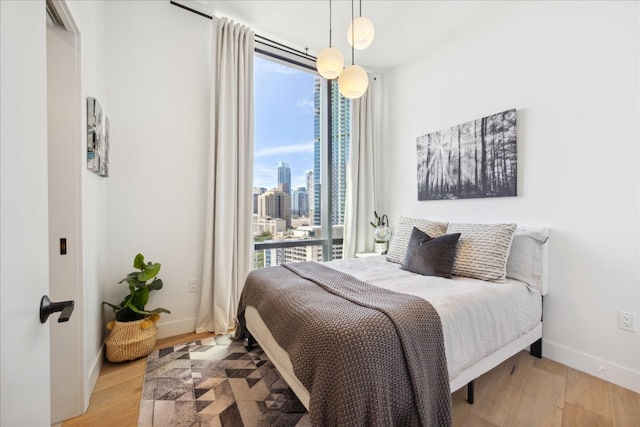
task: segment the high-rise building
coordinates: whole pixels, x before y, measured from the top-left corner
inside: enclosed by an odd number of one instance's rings
[[[266,188],[262,187],[253,187],[253,213],[256,214],[258,213],[258,196],[263,193],[266,192]]]
[[[345,210],[347,166],[349,160],[351,136],[350,135],[350,116],[351,104],[350,100],[340,95],[338,88],[337,81],[333,80],[333,85],[331,115],[332,145],[332,225],[343,225]]]
[[[321,225],[321,139],[321,126],[322,124],[320,115],[321,109],[321,90],[322,86],[320,77],[316,77],[314,81],[314,158],[313,181],[313,188],[312,193],[314,197],[309,200],[313,207],[312,210],[313,212],[312,225]]]
[[[308,195],[306,187],[299,187],[293,191],[292,200],[292,216],[296,216],[299,217],[308,215]]]
[[[289,167],[288,163],[283,162],[279,162],[277,172],[277,186],[279,190],[291,196],[291,171]]]
[[[306,183],[307,194],[308,206],[308,210],[307,215],[313,222],[314,212],[314,175],[313,170],[310,170],[305,173]]]
[[[346,184],[346,168],[349,160],[350,142],[350,100],[341,96],[338,89],[337,81],[332,79],[332,94],[330,102],[331,122],[331,135],[332,147],[331,154],[332,158],[331,163],[332,172],[331,179],[332,188],[331,195],[331,219],[333,225],[340,225],[344,224]],[[320,117],[321,105],[321,80],[318,76],[315,80],[314,103],[315,110],[314,125],[314,165],[313,178],[314,182],[313,191],[313,225],[321,225],[321,126],[322,122]]]
[[[258,196],[258,218],[279,218],[284,220],[287,228],[291,227],[291,199],[289,195],[275,188]]]

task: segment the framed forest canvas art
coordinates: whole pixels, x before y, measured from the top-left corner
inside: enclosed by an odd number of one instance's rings
[[[516,110],[512,109],[421,136],[417,138],[417,166],[418,200],[433,200],[517,196],[517,157],[516,134]]]

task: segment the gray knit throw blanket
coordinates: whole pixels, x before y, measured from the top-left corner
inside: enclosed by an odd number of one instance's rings
[[[315,262],[302,262],[255,270],[247,277],[238,310],[238,338],[245,336],[244,311],[248,305],[256,308],[278,344],[289,354],[295,374],[310,393],[309,412],[313,426],[451,426],[451,401],[442,327],[439,316],[430,303],[418,297],[391,291],[365,283],[351,276]]]

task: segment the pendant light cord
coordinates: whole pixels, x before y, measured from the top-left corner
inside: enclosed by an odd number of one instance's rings
[[[352,65],[355,65],[354,57],[354,53],[355,47],[354,49],[355,43],[355,31],[354,12],[354,0],[352,0],[352,21],[351,25],[352,33],[352,41],[351,45],[352,55]]]
[[[329,0],[329,47],[332,47],[332,4],[331,0]]]

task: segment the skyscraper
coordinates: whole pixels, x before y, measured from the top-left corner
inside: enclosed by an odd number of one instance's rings
[[[278,182],[278,189],[283,192],[291,196],[291,171],[289,167],[288,163],[283,162],[279,162],[277,171],[278,177],[277,184]]]
[[[306,183],[308,208],[307,215],[309,218],[313,219],[314,215],[314,175],[313,170],[310,170],[305,173]]]
[[[277,218],[284,219],[287,228],[291,227],[291,199],[289,195],[279,190],[274,188],[258,196],[258,218]]]
[[[346,171],[349,160],[350,146],[350,115],[351,103],[349,99],[345,98],[339,93],[337,80],[333,80],[332,103],[331,111],[332,151],[332,225],[344,225],[346,186]]]
[[[331,134],[332,148],[331,153],[332,183],[331,200],[332,206],[331,219],[333,225],[340,225],[344,224],[346,184],[346,168],[349,160],[350,142],[350,100],[341,96],[338,89],[337,80],[331,80],[332,87],[330,104],[331,116]],[[313,212],[313,225],[321,225],[321,120],[320,116],[321,106],[321,80],[318,76],[315,81],[314,105],[315,109],[314,126],[314,166],[313,177],[314,181],[313,192]]]
[[[308,196],[307,192],[306,187],[299,187],[293,191],[292,202],[292,216],[296,216],[301,217],[308,215]]]
[[[313,206],[313,212],[312,225],[321,225],[321,139],[321,124],[322,124],[320,115],[321,109],[321,92],[322,82],[320,77],[316,77],[314,81],[314,158],[313,181],[313,191],[312,189],[313,198],[310,198],[310,202]]]
[[[262,187],[253,187],[253,213],[256,214],[258,213],[258,196],[263,193],[266,192],[266,188]]]

